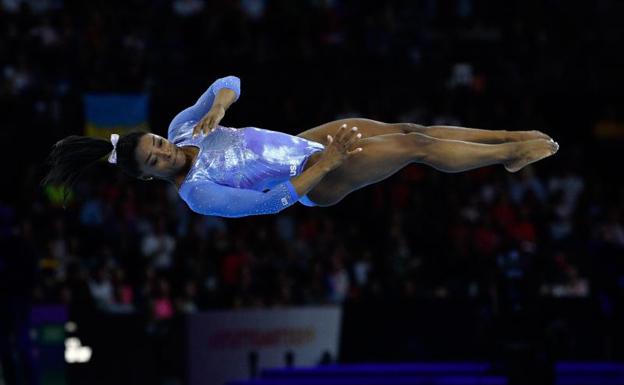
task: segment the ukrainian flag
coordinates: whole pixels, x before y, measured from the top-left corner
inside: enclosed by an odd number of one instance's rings
[[[139,129],[148,131],[148,95],[144,94],[88,94],[84,96],[85,116],[85,135],[95,137],[109,139],[111,134],[114,133],[122,135],[133,130]]]

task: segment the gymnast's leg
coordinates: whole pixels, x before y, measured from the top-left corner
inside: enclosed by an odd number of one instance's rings
[[[487,130],[453,126],[427,126],[411,123],[386,123],[369,119],[357,118],[349,118],[330,122],[310,129],[297,135],[304,138],[322,143],[328,134],[333,135],[340,125],[347,124],[349,127],[356,126],[362,135],[362,139],[374,136],[403,133],[418,133],[442,139],[448,139],[491,144],[538,139],[551,139],[547,135],[535,130],[527,131]]]
[[[460,140],[470,142],[492,144],[539,139],[552,139],[547,135],[537,130],[523,131],[491,130],[453,126],[444,126],[440,125],[426,126],[410,123],[397,123],[394,125],[405,126],[415,132],[442,139]]]
[[[328,206],[336,203],[353,191],[389,177],[408,164],[416,162],[426,164],[438,170],[451,173],[459,172],[490,165],[501,164],[509,171],[514,172],[533,162],[551,155],[557,151],[558,145],[550,140],[542,139],[496,144],[485,144],[436,138],[418,133],[392,134],[375,136],[360,140],[356,146],[364,148],[362,152],[353,154],[340,166],[326,175],[307,195],[312,201],[320,206]]]

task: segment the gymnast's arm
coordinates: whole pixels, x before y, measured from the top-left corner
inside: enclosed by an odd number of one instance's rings
[[[200,97],[193,106],[189,107],[177,114],[170,124],[168,131],[168,139],[173,142],[175,138],[192,132],[192,128],[210,111],[217,98],[222,94],[221,98],[217,103],[224,104],[228,107],[239,99],[241,91],[240,80],[237,76],[226,76],[226,77],[215,80],[205,92]],[[231,101],[229,99],[229,92],[220,93],[223,90],[233,91],[235,95]]]
[[[192,136],[199,134],[206,134],[211,132],[220,122],[223,118],[228,107],[233,103],[237,96],[236,92],[227,88],[220,88],[210,109],[202,118],[196,126],[194,127]]]
[[[200,214],[235,218],[253,215],[274,214],[292,205],[313,188],[331,169],[328,163],[320,160],[300,174],[283,183],[277,185],[265,192],[247,189],[241,189],[222,185],[209,181],[191,182],[181,185],[180,194],[191,210]]]

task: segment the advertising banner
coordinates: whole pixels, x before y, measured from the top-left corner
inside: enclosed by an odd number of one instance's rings
[[[334,306],[312,307],[205,312],[190,316],[188,321],[189,373],[189,385],[222,385],[227,381],[254,378],[258,371],[263,369],[289,366],[306,366],[317,365],[324,356],[335,358],[338,353],[339,332],[341,320],[341,308]]]

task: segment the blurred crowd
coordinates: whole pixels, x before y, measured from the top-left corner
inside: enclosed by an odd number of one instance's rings
[[[556,0],[493,2],[481,0],[360,1],[180,0],[145,1],[1,0],[0,5],[0,103],[2,107],[2,163],[7,166],[0,202],[0,228],[4,251],[0,260],[0,290],[41,303],[66,303],[75,312],[141,313],[156,321],[209,308],[282,306],[393,299],[438,298],[472,298],[487,302],[493,311],[517,310],[535,297],[600,297],[615,307],[624,293],[624,190],[615,154],[622,150],[621,59],[606,60],[619,50],[623,35],[618,13],[624,5],[617,1],[570,3]],[[513,175],[495,166],[458,174],[445,174],[421,165],[412,164],[387,180],[351,194],[337,205],[327,208],[290,207],[277,215],[236,219],[198,216],[185,206],[171,185],[131,180],[103,161],[84,174],[71,193],[68,209],[61,208],[61,187],[38,185],[46,169],[42,163],[52,144],[66,135],[83,133],[82,95],[86,92],[145,92],[150,95],[150,129],[163,136],[172,116],[193,102],[214,79],[231,74],[242,78],[242,98],[228,110],[222,125],[236,127],[255,126],[294,134],[333,119],[354,116],[383,120],[510,130],[542,129],[561,144],[559,154]]]

